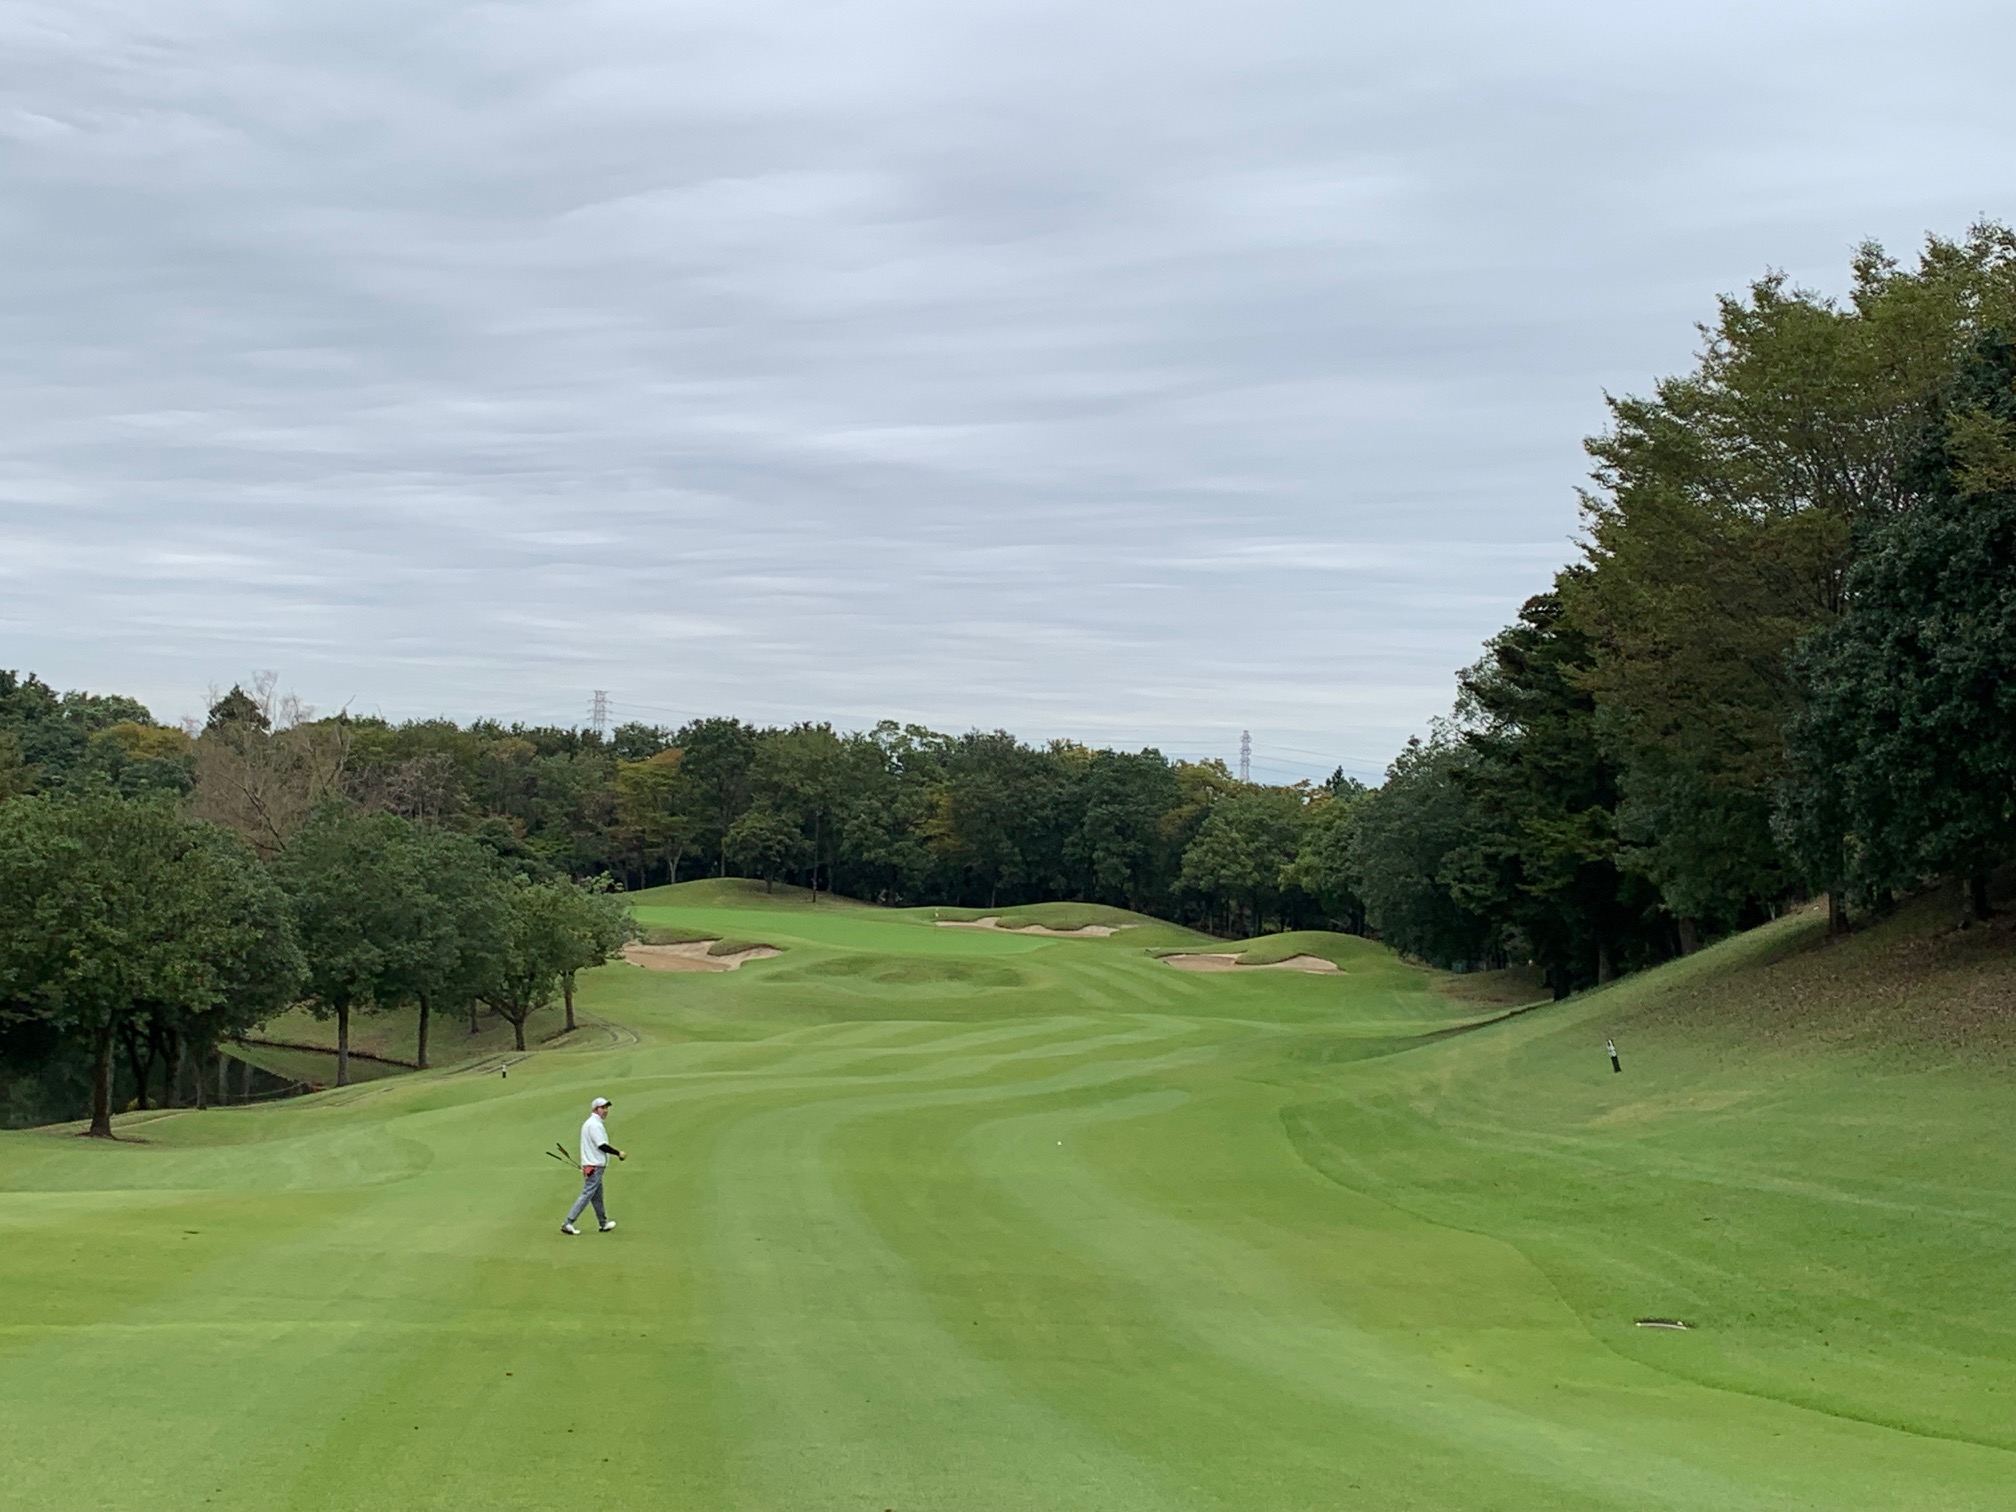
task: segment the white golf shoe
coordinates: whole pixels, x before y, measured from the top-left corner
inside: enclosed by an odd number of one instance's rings
[[[599,1226],[599,1231],[605,1233],[614,1230],[617,1224],[613,1221],[603,1221]]]
[[[559,1231],[564,1235],[578,1235],[581,1231],[571,1223],[563,1223]]]

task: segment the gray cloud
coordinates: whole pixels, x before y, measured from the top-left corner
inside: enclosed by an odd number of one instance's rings
[[[272,665],[318,705],[576,721],[599,686],[627,713],[976,723],[1229,756],[1249,725],[1268,776],[1377,764],[1449,699],[1450,675],[1570,551],[1581,436],[1602,423],[1601,398],[1684,364],[1712,297],[1774,264],[1833,289],[1861,236],[1897,246],[2012,208],[2016,104],[2003,77],[2016,26],[1997,3],[1348,8],[1340,5],[504,4],[22,3],[0,15],[0,236],[9,276],[0,300],[0,664],[143,695],[166,717],[199,708],[204,685]]]

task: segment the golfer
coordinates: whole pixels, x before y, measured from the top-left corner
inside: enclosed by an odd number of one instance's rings
[[[566,1235],[578,1235],[574,1220],[592,1203],[597,1216],[599,1231],[607,1233],[617,1226],[607,1216],[604,1203],[603,1180],[608,1158],[613,1154],[619,1161],[627,1158],[622,1151],[608,1142],[604,1116],[611,1108],[610,1100],[597,1096],[591,1103],[591,1110],[580,1131],[580,1158],[584,1181],[582,1192],[573,1204],[559,1230]]]

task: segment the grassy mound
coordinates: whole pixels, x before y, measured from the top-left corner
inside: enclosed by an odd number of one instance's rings
[[[1016,967],[998,961],[935,957],[924,958],[884,954],[850,953],[827,956],[797,969],[796,980],[808,982],[844,982],[905,989],[961,989],[968,990],[1013,988],[1025,980]]]
[[[1546,1000],[1551,994],[1539,970],[1531,965],[1493,970],[1463,973],[1447,973],[1439,978],[1438,987],[1444,994],[1459,1001],[1482,1005],[1519,1006]]]
[[[641,926],[640,943],[652,945],[665,945],[699,943],[713,940],[715,936],[706,931],[684,926],[664,924],[647,924]]]
[[[1060,930],[1075,930],[1092,926],[1117,930],[1142,927],[1169,928],[1165,921],[1128,910],[1099,904],[1075,902],[1056,902],[995,909],[932,908],[930,912],[934,918],[949,921],[973,922],[986,918],[996,918],[1004,929],[1014,930],[1032,926]]]
[[[1901,1064],[2016,1066],[2016,914],[2007,913],[1977,928],[1954,928],[1955,905],[1943,894],[1925,895],[1840,941],[1826,939],[1824,913],[1817,905],[1617,988],[1618,1000],[1630,1004],[1635,1024],[1663,1036],[1715,1034],[1769,1051],[1847,1051]]]
[[[733,877],[704,879],[644,889],[624,895],[631,904],[649,909],[674,907],[722,909],[747,908],[776,912],[806,909],[870,910],[879,905],[826,892],[818,892],[778,882],[772,890],[759,880]]]
[[[337,1074],[337,1057],[333,1050],[324,1052],[257,1044],[232,1047],[230,1054],[235,1058],[288,1081],[320,1088],[333,1087]],[[386,1061],[353,1055],[350,1059],[349,1074],[351,1081],[359,1083],[402,1074],[408,1068]]]
[[[1452,1037],[1431,1055],[1399,1059],[1330,1100],[1290,1110],[1285,1122],[1314,1167],[1440,1223],[1497,1233],[1530,1258],[1593,1334],[1622,1355],[1704,1387],[1789,1401],[1826,1414],[2016,1452],[2016,1421],[2001,1404],[2016,1385],[2016,1338],[1982,1267],[2016,1225],[2016,1153],[2005,1136],[2008,1074],[2016,1067],[2016,941],[2007,925],[1955,932],[1946,903],[1927,898],[1847,941],[1828,943],[1823,915],[1811,910],[1571,1002]],[[1682,1317],[1696,1327],[1686,1340],[1656,1339],[1633,1326],[1638,1317]],[[1614,1038],[1625,1070],[1613,1073],[1602,1047]]]
[[[1302,955],[1328,960],[1348,971],[1355,965],[1382,965],[1391,960],[1392,952],[1376,943],[1357,936],[1328,931],[1291,931],[1243,941],[1230,942],[1217,947],[1224,952],[1238,952],[1238,963],[1244,965],[1270,965]]]
[[[430,1061],[441,1067],[511,1049],[515,1039],[511,1025],[487,1011],[478,1014],[476,1034],[470,1034],[467,1017],[433,1014],[430,1021]],[[387,1010],[353,1012],[349,1037],[352,1049],[393,1063],[412,1062],[417,1052],[418,1010],[409,1004]],[[335,1019],[319,1019],[300,1008],[274,1018],[251,1033],[250,1039],[282,1042],[293,1047],[311,1047],[328,1053],[332,1068],[337,1034]],[[527,1021],[527,1042],[535,1042],[562,1026],[563,1010],[555,1005],[535,1011]],[[319,1083],[334,1081],[331,1075],[301,1078]]]
[[[1346,971],[1362,966],[1381,971],[1395,964],[1398,958],[1387,947],[1359,936],[1320,930],[1303,930],[1264,935],[1243,940],[1223,941],[1199,934],[1179,945],[1158,944],[1148,952],[1156,957],[1189,952],[1234,956],[1239,966],[1271,966],[1303,955],[1329,961]]]

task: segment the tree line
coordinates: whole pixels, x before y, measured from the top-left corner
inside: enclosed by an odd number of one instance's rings
[[[1095,750],[1063,740],[1032,746],[1003,731],[949,735],[891,721],[854,733],[815,723],[763,728],[731,717],[698,718],[676,729],[625,723],[606,736],[576,728],[317,716],[277,694],[270,676],[216,698],[204,724],[190,733],[153,726],[132,701],[53,692],[37,680],[0,673],[0,743],[11,725],[40,724],[15,739],[14,790],[168,792],[270,860],[316,809],[332,803],[470,837],[510,863],[583,878],[606,873],[626,890],[703,877],[738,876],[881,901],[1003,907],[1059,899],[1103,902],[1223,928],[1250,930],[1358,919],[1331,830],[1363,786],[1336,772],[1327,782],[1275,787],[1239,782],[1220,761],[1175,762],[1154,751]]]
[[[1991,874],[2016,851],[2016,241],[2006,227],[1984,224],[1956,242],[1933,238],[1911,268],[1866,245],[1854,259],[1849,297],[1833,302],[1769,275],[1720,305],[1693,370],[1659,383],[1650,396],[1611,399],[1609,429],[1586,444],[1594,462],[1582,551],[1461,676],[1454,712],[1404,751],[1355,814],[1349,867],[1372,925],[1396,946],[1441,963],[1535,961],[1559,993],[1652,963],[1824,893],[1834,927],[1944,878],[1969,921],[1989,912]]]
[[[348,1084],[351,1015],[411,1004],[418,1008],[416,1061],[425,1068],[436,1015],[466,1016],[472,1033],[483,1010],[511,1024],[520,1051],[530,1015],[557,1000],[565,1003],[565,1030],[574,1030],[574,976],[614,955],[635,932],[622,901],[603,887],[514,862],[471,836],[332,801],[312,809],[264,859],[240,835],[191,811],[173,779],[121,793],[102,768],[87,767],[84,783],[0,801],[0,1083],[13,1123],[72,1116],[87,1103],[91,1133],[108,1137],[119,1089],[139,1108],[206,1101],[206,1066],[220,1044],[299,1004],[337,1024],[336,1083]]]
[[[696,719],[677,729],[631,723],[612,731],[316,716],[263,675],[218,695],[194,729],[161,726],[131,698],[57,692],[35,677],[0,672],[0,849],[20,871],[0,895],[0,1068],[68,1055],[102,1125],[114,1103],[202,1095],[187,1074],[213,1046],[298,1000],[336,1021],[340,1080],[346,1079],[350,1013],[391,1004],[417,1005],[421,1064],[436,1014],[494,1014],[515,1026],[555,993],[571,1015],[572,973],[622,945],[620,891],[708,876],[738,876],[885,901],[1005,907],[1056,899],[1104,901],[1239,935],[1312,924],[1363,930],[1365,915],[1345,871],[1345,821],[1365,789],[1337,772],[1328,782],[1275,787],[1239,782],[1224,765],[1053,742],[1037,747],[1001,731],[949,735],[887,722],[857,733],[812,723],[763,728],[729,717]],[[259,963],[259,978],[204,954],[200,932],[183,932],[185,954],[142,958],[95,997],[53,971],[51,920],[87,920],[113,873],[181,879],[185,894],[236,920],[230,946]],[[154,915],[133,915],[76,949],[93,961],[158,928]],[[95,845],[97,870],[69,864]]]

